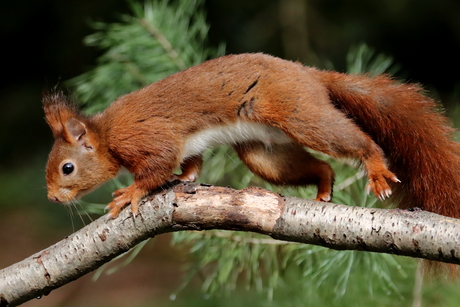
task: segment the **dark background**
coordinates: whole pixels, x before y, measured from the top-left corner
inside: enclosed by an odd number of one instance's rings
[[[10,265],[59,240],[80,226],[72,226],[67,212],[63,207],[47,202],[44,175],[47,154],[52,144],[51,134],[44,121],[41,106],[41,94],[43,90],[76,76],[95,66],[101,51],[83,46],[82,39],[93,32],[89,21],[116,22],[121,14],[129,14],[129,6],[125,0],[23,0],[19,1],[4,1],[0,10],[1,63],[0,102],[0,268]],[[365,42],[378,51],[392,56],[401,68],[401,75],[410,81],[420,82],[449,109],[459,103],[458,94],[460,86],[460,0],[419,1],[399,0],[376,1],[362,0],[288,0],[210,0],[205,3],[210,27],[209,43],[213,46],[225,41],[228,53],[263,52],[325,68],[333,66],[340,71],[345,70],[345,57],[350,47]],[[177,266],[160,262],[153,268],[149,257],[147,266],[155,275],[161,267],[167,274],[177,274]],[[70,296],[77,286],[69,286],[60,292]],[[90,289],[96,290],[98,286],[88,286],[88,279],[81,293],[89,293]],[[174,259],[174,252],[163,248],[164,257]],[[134,266],[124,273],[131,274],[136,270]],[[145,274],[149,272],[143,267],[139,271]],[[165,286],[169,282],[162,282],[158,287]],[[132,284],[145,284],[143,280]],[[171,282],[173,288],[179,283]],[[113,283],[120,279],[109,279]],[[294,5],[291,9],[285,3]]]
[[[82,39],[93,31],[90,26],[90,21],[118,21],[121,13],[129,13],[129,6],[125,0],[58,1],[42,0],[21,0],[2,4],[0,20],[2,64],[0,92],[1,115],[0,128],[0,171],[26,165],[31,160],[31,154],[49,147],[50,137],[41,115],[40,95],[43,89],[81,74],[96,65],[96,59],[100,51],[83,46]],[[337,70],[344,70],[346,52],[351,46],[364,42],[379,51],[393,56],[396,62],[401,65],[408,80],[422,83],[445,99],[459,86],[460,48],[460,2],[452,0],[424,1],[375,1],[357,0],[351,1],[309,0],[304,18],[298,22],[304,25],[307,51],[316,53],[317,58],[331,60]],[[212,0],[206,2],[210,32],[210,44],[216,45],[220,42],[227,42],[227,53],[256,52],[260,51],[317,65],[308,54],[286,52],[282,41],[286,29],[279,17],[279,1],[267,0],[239,1]]]

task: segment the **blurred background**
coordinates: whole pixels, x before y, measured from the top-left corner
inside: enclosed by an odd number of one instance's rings
[[[44,175],[47,154],[52,145],[52,136],[43,118],[41,95],[43,90],[82,74],[95,66],[102,51],[84,46],[83,37],[95,32],[89,24],[93,21],[118,22],[121,14],[130,14],[127,0],[53,0],[6,1],[0,10],[0,22],[2,65],[0,91],[0,268],[4,268],[58,241],[90,221],[70,216],[65,207],[47,202]],[[365,43],[377,51],[390,56],[399,67],[398,78],[423,84],[431,96],[441,101],[454,122],[460,91],[460,2],[455,0],[421,1],[399,0],[376,1],[362,0],[232,0],[209,0],[204,2],[209,26],[209,44],[213,47],[225,42],[227,53],[262,52],[320,67],[344,71],[346,66],[346,55],[351,47]],[[213,301],[190,288],[174,301],[169,295],[181,284],[182,266],[187,263],[186,253],[170,246],[168,237],[164,236],[148,244],[133,263],[111,276],[104,276],[96,283],[91,283],[89,275],[54,292],[48,297],[24,304],[30,306],[185,306],[187,300],[196,300],[200,306],[216,306]],[[97,193],[92,196],[93,201],[105,202],[109,199],[107,193]]]

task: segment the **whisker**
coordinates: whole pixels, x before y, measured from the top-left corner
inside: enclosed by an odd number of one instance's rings
[[[67,205],[65,206],[70,218],[72,226],[72,232],[75,232],[74,215],[72,210],[72,206],[71,205]]]
[[[83,212],[87,217],[90,221],[90,222],[94,222],[94,221],[90,215],[86,210],[84,206],[80,203],[82,202],[77,201],[76,204],[82,209],[78,212],[84,211]]]
[[[81,209],[82,207],[78,200],[74,199],[72,201],[72,205],[73,205],[80,218],[80,221],[81,219],[83,225],[86,226],[86,222],[85,222],[80,210],[78,209],[78,205]]]

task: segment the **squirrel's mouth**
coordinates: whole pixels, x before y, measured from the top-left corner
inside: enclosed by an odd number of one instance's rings
[[[59,188],[58,191],[49,191],[48,194],[48,199],[52,202],[66,204],[79,199],[87,194],[92,191],[92,189],[77,191],[66,188]]]
[[[65,188],[59,188],[58,191],[53,191],[49,189],[47,197],[51,202],[60,203],[67,203],[71,201],[76,199],[75,194],[72,190]]]
[[[52,202],[65,204],[70,203],[73,201],[76,201],[95,190],[99,186],[97,186],[86,189],[80,190],[73,190],[69,188],[60,188],[56,190],[48,188],[48,196],[47,194],[48,199]]]
[[[62,203],[62,201],[60,201],[58,197],[54,196],[48,196],[49,201],[57,203]]]

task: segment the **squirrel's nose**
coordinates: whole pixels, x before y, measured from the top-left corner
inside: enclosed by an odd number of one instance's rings
[[[55,196],[48,194],[48,198],[51,202],[60,203],[62,202]]]

